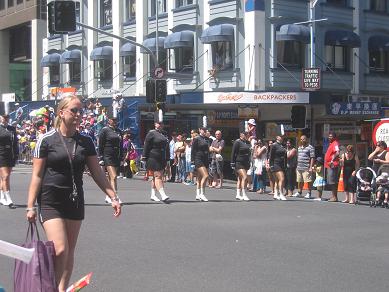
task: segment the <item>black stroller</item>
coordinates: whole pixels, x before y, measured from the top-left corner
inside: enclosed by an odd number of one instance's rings
[[[373,198],[375,203],[375,196],[376,178],[377,176],[373,169],[369,167],[362,167],[357,170],[356,175],[357,180],[356,195],[356,199],[355,204],[357,205],[362,201],[369,201],[371,207],[372,205],[373,207]]]
[[[370,206],[374,206],[374,207],[382,205],[382,207],[386,207],[383,200],[382,201],[382,197],[378,200],[377,198],[378,192],[381,192],[381,196],[383,196],[385,192],[389,189],[389,182],[388,178],[389,170],[389,165],[385,164],[381,166],[380,166],[378,170],[377,171],[376,186],[375,193],[373,194]]]

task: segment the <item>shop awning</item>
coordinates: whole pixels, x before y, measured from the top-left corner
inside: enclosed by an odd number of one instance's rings
[[[171,34],[167,36],[164,43],[164,47],[167,49],[185,47],[193,47],[194,41],[194,36],[192,31],[179,31],[181,32],[176,32]]]
[[[279,31],[277,31],[276,38],[277,41],[296,41],[304,43],[309,43],[310,41],[310,30],[307,26],[294,24],[286,24],[281,26]]]
[[[234,40],[234,26],[230,24],[221,24],[219,25],[210,26],[204,30],[201,36],[201,42],[205,44],[209,44],[215,42],[229,42]]]
[[[368,45],[369,51],[378,51],[382,50],[385,51],[389,51],[389,36],[377,35],[369,38]]]
[[[120,49],[120,57],[124,57],[136,55],[136,46],[130,43],[125,43]]]
[[[65,63],[63,64],[72,63],[81,63],[81,51],[77,49],[73,49],[75,50],[65,51],[61,56],[60,63]]]
[[[156,42],[156,38],[149,38],[144,40],[143,45],[144,46],[151,50],[152,52],[156,52],[156,47],[157,49]],[[158,49],[160,50],[164,50],[164,47],[165,37],[158,37],[158,43],[157,41]],[[142,48],[140,50],[141,53],[147,53],[147,51]]]
[[[113,50],[112,46],[104,46],[100,47],[96,47],[95,49],[93,49],[90,55],[90,60],[94,61],[107,60],[112,60],[113,58]]]
[[[45,56],[41,59],[40,66],[43,67],[47,67],[58,66],[59,64],[60,59],[61,55],[57,53],[53,53]]]
[[[345,30],[330,30],[325,33],[325,45],[338,46],[350,47],[353,48],[360,47],[361,43],[360,36],[355,33],[351,31]]]

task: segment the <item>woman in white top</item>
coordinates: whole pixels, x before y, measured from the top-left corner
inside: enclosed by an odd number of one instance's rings
[[[260,194],[264,193],[266,188],[266,170],[267,152],[267,148],[260,139],[255,143],[253,154],[254,160],[254,164],[253,187],[253,191],[255,191]]]

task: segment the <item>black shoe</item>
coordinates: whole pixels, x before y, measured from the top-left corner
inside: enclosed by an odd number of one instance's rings
[[[11,209],[16,209],[16,206],[12,203],[8,205],[8,208]]]

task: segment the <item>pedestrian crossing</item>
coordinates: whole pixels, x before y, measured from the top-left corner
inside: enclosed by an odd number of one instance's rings
[[[12,173],[15,174],[31,174],[32,172],[32,165],[21,164],[17,164],[13,169]]]

